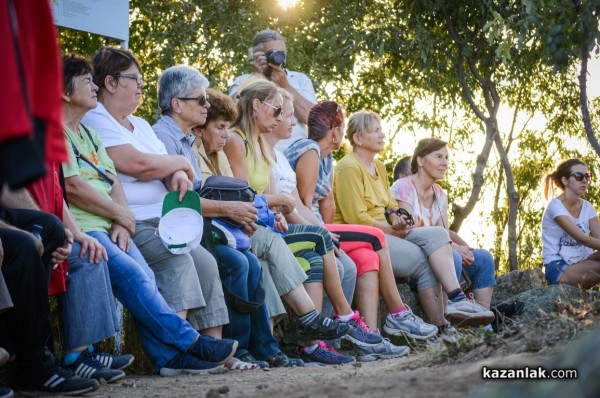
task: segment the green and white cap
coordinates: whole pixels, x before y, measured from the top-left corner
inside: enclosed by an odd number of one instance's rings
[[[180,190],[170,192],[165,196],[162,209],[162,216],[159,224],[158,231],[160,237],[166,248],[174,254],[180,254],[187,253],[198,247],[201,241],[203,233],[203,219],[201,213],[200,197],[196,191],[187,191],[182,201],[179,201]]]

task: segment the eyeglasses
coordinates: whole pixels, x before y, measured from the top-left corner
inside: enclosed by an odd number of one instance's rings
[[[273,115],[276,119],[278,117],[282,114],[283,110],[282,107],[277,107],[268,103],[264,101],[260,101],[264,104],[274,109],[274,111]]]
[[[209,95],[207,94],[203,94],[196,98],[176,97],[177,99],[187,101],[185,100],[190,100],[197,101],[200,106],[202,106],[209,102]]]
[[[576,172],[571,174],[570,173],[569,177],[573,176],[576,180],[581,182],[584,178],[588,181],[591,181],[592,177],[593,176],[589,173]]]
[[[131,79],[135,80],[138,85],[142,85],[143,83],[143,76],[140,74],[115,74],[112,76],[116,77],[120,77],[124,78]]]

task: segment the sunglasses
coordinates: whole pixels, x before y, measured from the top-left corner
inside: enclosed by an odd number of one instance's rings
[[[585,177],[586,181],[591,181],[592,177],[593,176],[589,173],[576,172],[571,174],[570,173],[569,177],[573,176],[576,180],[581,182]]]
[[[264,104],[270,107],[275,110],[274,111],[273,116],[276,118],[282,115],[283,110],[282,107],[277,107],[268,103],[264,101],[260,101]]]
[[[186,101],[190,100],[197,101],[200,106],[202,106],[209,102],[209,95],[207,94],[203,94],[196,98],[182,97],[175,97],[180,100]]]
[[[115,74],[112,76],[117,77],[125,78],[135,80],[138,85],[144,84],[143,83],[143,76],[140,74]]]

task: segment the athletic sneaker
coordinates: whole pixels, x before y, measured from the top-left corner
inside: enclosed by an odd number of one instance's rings
[[[121,355],[113,355],[106,352],[95,346],[92,353],[93,357],[107,368],[115,370],[120,370],[124,369],[133,363],[134,359],[135,359],[133,355],[129,354]]]
[[[391,335],[398,336],[407,336],[417,340],[424,340],[435,336],[438,332],[437,326],[426,323],[424,320],[414,314],[408,305],[406,305],[406,310],[395,314],[388,314],[384,327],[385,332]]]
[[[446,301],[445,312],[446,318],[452,323],[458,326],[477,326],[490,324],[495,318],[494,313],[491,311],[486,309],[479,304],[471,297],[470,297],[458,302],[453,302],[450,300]]]
[[[357,360],[353,356],[345,355],[338,352],[333,348],[329,346],[322,341],[318,341],[318,347],[311,353],[306,352],[306,347],[300,349],[299,351],[302,358],[309,362],[316,362],[331,365],[337,365],[344,364],[353,363]]]
[[[219,374],[224,373],[228,370],[223,366],[204,361],[189,353],[185,352],[180,352],[163,367],[160,369],[159,374],[164,377],[169,377],[178,376],[184,374]]]
[[[55,364],[53,359],[47,358],[46,363],[39,368],[32,371],[27,378],[27,381],[18,392],[22,396],[33,397],[47,395],[57,395],[78,396],[98,389],[100,385],[98,381],[93,379],[87,379],[76,376],[72,376],[69,371]]]
[[[216,364],[223,364],[233,357],[238,347],[238,343],[236,340],[224,339],[217,339],[211,336],[200,334],[197,340],[190,347],[187,352],[193,354],[203,361],[210,362]]]
[[[351,326],[347,323],[342,322],[324,316],[319,313],[311,323],[307,325],[302,324],[298,319],[296,322],[298,339],[302,341],[306,341],[334,339],[343,336],[350,330]]]
[[[87,349],[80,353],[76,360],[73,363],[66,365],[63,359],[62,367],[69,369],[77,376],[88,379],[93,379],[106,382],[111,383],[124,378],[126,376],[124,372],[120,370],[113,370],[105,366],[94,358]]]
[[[364,362],[368,362],[380,359],[391,359],[407,355],[410,351],[409,347],[405,346],[397,346],[391,343],[389,339],[384,338],[381,343],[373,346],[356,346],[356,357],[358,361]]]
[[[366,324],[363,317],[360,316],[359,312],[355,310],[353,316],[347,323],[352,327],[349,332],[341,338],[349,341],[357,346],[370,346],[379,344],[382,342],[382,338],[379,334],[372,331]],[[333,315],[335,319],[338,315]]]
[[[446,324],[446,325],[440,328],[439,336],[442,341],[449,344],[456,343],[462,338],[462,334],[459,332],[457,330],[454,326],[450,324]]]

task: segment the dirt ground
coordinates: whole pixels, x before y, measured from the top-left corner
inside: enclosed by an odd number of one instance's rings
[[[498,334],[487,333],[479,334],[470,333],[457,344],[447,347],[438,342],[413,348],[410,355],[405,358],[347,365],[247,371],[232,371],[218,375],[186,376],[167,378],[156,376],[130,376],[117,383],[103,386],[97,391],[86,396],[92,397],[212,397],[288,397],[292,398],[315,397],[366,397],[370,398],[383,397],[465,397],[477,392],[485,385],[504,383],[501,381],[487,381],[482,379],[482,366],[504,368],[543,365],[555,354],[566,348],[576,336],[598,324],[598,314],[566,314],[562,313],[524,324],[513,324]]]

